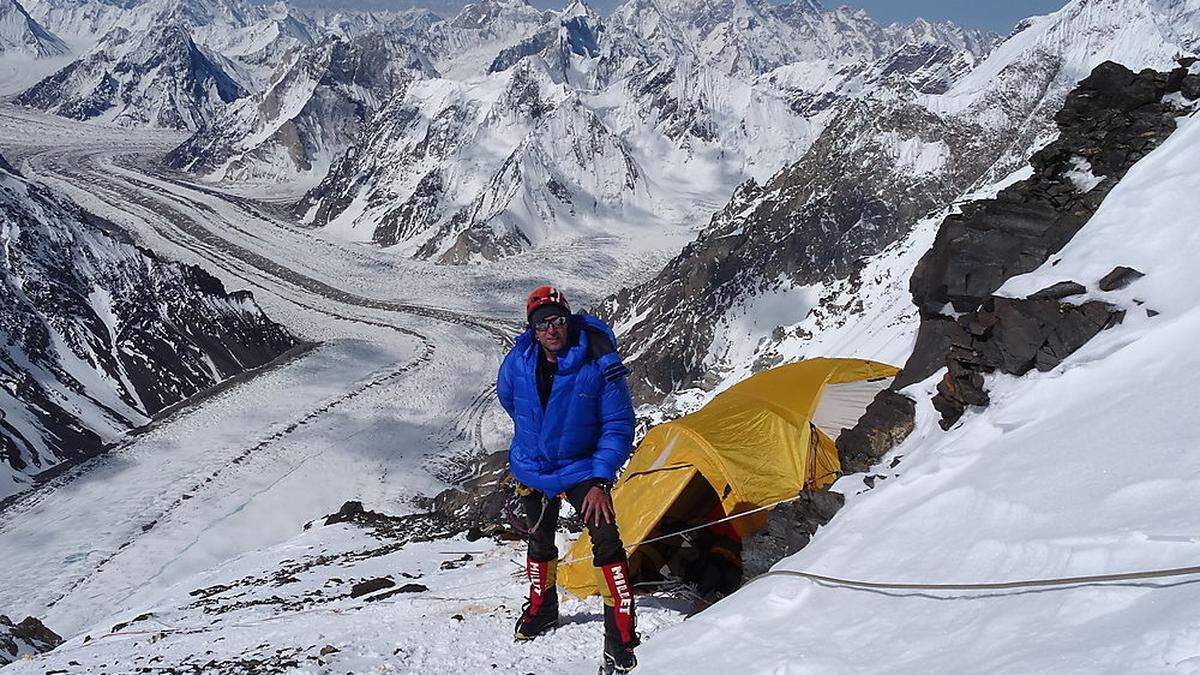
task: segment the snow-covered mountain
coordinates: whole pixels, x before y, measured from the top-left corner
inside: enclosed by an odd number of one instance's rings
[[[279,6],[252,5],[241,0],[30,0],[26,5],[31,15],[63,37],[75,43],[93,44],[114,28],[120,27],[135,32],[166,24],[179,24],[197,33],[197,41],[204,43],[209,36],[236,41],[241,37],[237,32],[281,10]]]
[[[69,48],[59,37],[48,31],[34,19],[28,13],[18,0],[3,0],[0,4],[0,55],[20,54],[36,58],[42,58],[62,55],[69,52]]]
[[[449,262],[493,260],[547,245],[567,245],[605,231],[628,241],[654,229],[671,235],[643,245],[655,250],[676,244],[747,176],[762,180],[806,151],[830,117],[830,104],[816,109],[797,104],[808,86],[824,86],[839,105],[862,89],[863,72],[873,73],[878,86],[916,91],[939,91],[994,45],[989,36],[926,22],[882,28],[864,16],[826,11],[815,5],[776,7],[754,2],[665,3],[631,0],[606,19],[578,0],[559,13],[547,15],[534,32],[502,49],[485,66],[488,75],[467,80],[451,75],[408,92],[387,108],[298,208],[305,220],[339,235],[397,247],[397,252]],[[433,53],[443,36],[470,26],[465,38],[481,56],[476,25],[502,17],[501,6],[483,4],[431,29]],[[527,88],[537,82],[536,104],[511,107],[513,86]],[[589,164],[604,145],[603,177],[591,178]],[[783,64],[780,77],[760,78],[755,73]],[[729,48],[700,48],[746,33]],[[450,66],[457,73],[479,73],[461,59]],[[907,48],[929,51],[901,62]],[[527,8],[518,15],[533,19]]]
[[[143,425],[161,410],[236,374],[270,361],[296,344],[290,333],[264,316],[248,292],[227,293],[220,282],[199,268],[165,261],[133,245],[123,233],[38,184],[25,179],[0,158],[0,204],[5,215],[0,232],[3,254],[0,281],[0,329],[5,347],[0,352],[0,498],[18,490],[34,475],[64,461],[89,456],[127,431]]]
[[[206,125],[229,105],[246,93],[228,73],[225,61],[196,44],[186,29],[178,25],[164,25],[145,32],[117,28],[107,34],[94,49],[76,61],[30,88],[15,99],[18,104],[41,109],[67,117],[83,120],[96,119],[125,126],[141,126],[194,130]]]
[[[123,30],[142,41],[144,35],[172,25],[182,27],[194,42],[209,53],[227,60],[224,67],[242,87],[252,90],[260,90],[288,51],[310,45],[326,33],[315,19],[280,2],[269,5],[244,3],[239,0],[142,0],[135,2],[36,0],[30,12],[45,24],[54,26],[81,54],[110,39],[112,31]]]
[[[1134,67],[1170,68],[1176,55],[1194,49],[1200,30],[1200,14],[1179,9],[1191,2],[1167,4],[1135,0],[1075,0],[1056,13],[1035,18],[942,93],[925,93],[904,76],[893,87],[876,87],[848,97],[856,87],[841,84],[825,97],[832,118],[807,154],[763,184],[746,183],[701,234],[651,282],[622,291],[606,301],[601,312],[619,322],[627,344],[646,345],[637,359],[635,388],[645,397],[672,394],[691,387],[712,388],[724,380],[781,361],[848,345],[829,340],[839,327],[857,320],[868,297],[893,307],[904,295],[886,289],[903,285],[929,235],[916,225],[970,191],[995,183],[1023,165],[1030,152],[1053,137],[1053,116],[1074,83],[1104,59],[1113,58]],[[807,84],[787,68],[772,74],[784,89],[800,92]],[[889,318],[915,328],[915,313],[908,309]],[[883,345],[881,354],[903,360],[903,351]],[[822,98],[800,97],[795,100],[808,108]]]
[[[832,64],[847,64],[884,58],[904,46],[934,44],[969,53],[971,58],[982,58],[996,42],[997,36],[981,31],[965,30],[949,23],[934,24],[920,19],[911,24],[878,25],[867,13],[842,6],[829,11],[813,0],[793,0],[776,5],[758,0],[628,0],[616,9],[613,20],[641,38],[662,59],[686,53],[728,75],[751,75],[764,73],[788,64],[822,62]]]
[[[1200,68],[1140,74],[1106,63],[1063,108],[1060,141],[1033,159],[1036,172],[1017,194],[1049,193],[1039,218],[1072,220],[1079,200],[1100,200],[1092,217],[1031,270],[1014,268],[995,294],[1018,303],[1052,302],[1058,319],[1096,301],[1124,312],[1124,317],[1042,372],[986,377],[994,400],[988,409],[972,408],[950,432],[938,430],[933,377],[905,390],[917,400],[915,429],[875,475],[843,477],[833,488],[846,495],[846,506],[803,549],[774,568],[873,582],[973,584],[1185,567],[1196,560],[1194,493],[1200,464],[1194,452],[1194,337],[1200,325],[1200,289],[1193,270],[1200,239],[1187,215],[1200,208],[1200,134],[1194,104],[1200,97]],[[599,600],[562,599],[563,626],[533,643],[513,645],[510,632],[525,587],[511,572],[525,553],[522,543],[456,538],[442,512],[390,518],[350,502],[338,514],[297,524],[294,539],[239,556],[144,594],[133,604],[89,610],[92,620],[72,626],[62,647],[11,666],[15,673],[40,673],[72,663],[83,669],[151,668],[234,673],[254,668],[452,672],[496,669],[580,672],[599,657]],[[772,672],[804,663],[824,672],[860,672],[891,664],[901,670],[1186,670],[1194,661],[1196,585],[1184,577],[1010,589],[866,589],[775,574],[757,581],[684,622],[680,601],[660,592],[639,596],[642,668],[650,672]],[[971,271],[992,275],[993,249],[958,240]],[[1010,192],[963,204],[961,216],[981,212],[983,203],[1022,207]],[[1145,273],[1119,288],[1100,281],[1119,265]],[[911,346],[909,327],[884,325],[889,340]],[[882,314],[877,303],[855,330],[866,333]],[[1021,227],[1007,227],[1003,239],[1014,245],[1028,235]],[[1002,246],[1005,264],[1023,258],[1027,249]],[[1077,292],[1062,296],[1063,281],[1079,284]],[[863,274],[864,303],[875,281]],[[1045,630],[1022,630],[1032,616]],[[962,645],[947,653],[948,634]],[[221,519],[200,507],[190,513]]]
[[[488,71],[494,73],[510,68],[527,58],[538,58],[556,80],[583,90],[594,90],[608,84],[623,73],[623,67],[634,61],[644,61],[647,55],[645,46],[619,23],[607,21],[594,10],[580,0],[574,0],[552,19],[546,22],[536,33],[513,45],[504,48],[489,65]]]
[[[332,160],[341,154],[359,134],[362,126],[374,113],[415,78],[435,75],[425,56],[409,44],[386,33],[371,33],[349,39],[333,38],[287,55],[265,93],[239,99],[224,115],[202,129],[166,157],[166,164],[217,180],[251,180],[302,181],[323,178]]]
[[[552,21],[555,14],[536,9],[525,0],[482,0],[466,6],[453,18],[428,25],[422,36],[427,52],[438,72],[451,79],[465,79],[484,74],[502,50],[532,35],[548,21]]]

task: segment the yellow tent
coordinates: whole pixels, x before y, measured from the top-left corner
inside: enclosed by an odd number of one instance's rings
[[[823,487],[834,481],[840,466],[834,441],[843,428],[852,427],[875,394],[888,385],[899,369],[867,360],[818,358],[774,368],[741,382],[720,394],[698,412],[652,428],[632,456],[613,493],[619,529],[630,557],[630,572],[636,580],[640,564],[658,565],[640,554],[636,544],[674,529],[658,529],[663,522],[695,521],[717,506],[728,516],[792,497],[807,487]],[[590,539],[585,531],[558,565],[558,585],[582,598],[597,592],[594,581]],[[729,522],[743,535],[765,525],[767,510]]]

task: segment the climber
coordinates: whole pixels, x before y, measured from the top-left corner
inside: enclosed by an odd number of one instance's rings
[[[637,664],[633,651],[640,641],[635,630],[635,609],[625,549],[619,535],[610,490],[617,473],[631,455],[635,418],[626,377],[629,373],[616,350],[616,339],[609,325],[588,314],[572,314],[566,297],[557,289],[545,286],[533,290],[526,302],[527,327],[500,365],[497,387],[498,398],[515,425],[509,452],[510,469],[517,481],[530,532],[526,568],[531,590],[515,629],[516,640],[530,640],[558,625],[556,565],[559,554],[554,541],[562,496],[581,514],[591,537],[596,580],[604,598],[605,638],[601,673],[628,672]]]

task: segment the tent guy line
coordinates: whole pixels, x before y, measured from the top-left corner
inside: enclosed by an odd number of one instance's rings
[[[780,505],[798,500],[806,496],[805,493],[800,494],[742,512],[673,532],[631,543],[624,546],[628,551],[643,545],[653,543],[699,530],[718,524],[724,523],[770,509]],[[585,561],[592,559],[592,555],[564,559],[560,564],[567,564]]]

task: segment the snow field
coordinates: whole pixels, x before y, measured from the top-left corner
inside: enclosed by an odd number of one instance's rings
[[[352,525],[321,526],[319,521],[312,528],[275,547],[247,553],[173,585],[136,610],[111,614],[54,652],[9,667],[14,673],[35,672],[74,660],[85,670],[135,663],[171,664],[234,661],[253,655],[267,657],[279,651],[298,653],[298,672],[438,673],[495,672],[580,673],[595,669],[603,642],[601,602],[596,597],[583,601],[563,596],[561,626],[554,632],[529,643],[514,643],[511,632],[524,599],[524,545],[466,542],[460,538],[409,544],[398,550],[353,560],[344,555],[370,552],[385,544]],[[639,598],[639,630],[646,636],[680,620],[682,607],[674,599]],[[395,594],[378,601],[344,597],[355,582],[389,575],[397,587],[416,582],[429,590]],[[194,590],[230,584],[232,588],[209,595],[188,595]],[[154,615],[112,633],[112,627],[148,612]],[[305,567],[321,555],[335,563]],[[320,655],[327,644],[338,651]],[[213,600],[201,606],[197,598]]]

